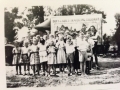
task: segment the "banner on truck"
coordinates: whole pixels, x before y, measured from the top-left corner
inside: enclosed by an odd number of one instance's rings
[[[102,25],[101,21],[102,19],[102,15],[100,14],[94,14],[96,15],[92,14],[94,15],[80,15],[64,16],[53,16],[51,19],[51,33],[54,34],[56,30],[57,31],[63,30],[67,31],[65,30],[72,31],[80,31],[86,34],[86,33],[91,32],[89,33],[94,33],[94,37],[96,35],[98,35],[99,39],[99,42],[103,41],[102,40]],[[94,29],[96,30],[91,30],[90,28],[91,26],[95,27]]]

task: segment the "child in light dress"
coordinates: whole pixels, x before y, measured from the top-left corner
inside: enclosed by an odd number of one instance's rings
[[[64,73],[65,71],[65,64],[67,63],[66,58],[65,45],[64,40],[63,42],[63,37],[60,37],[59,41],[56,43],[56,47],[58,48],[57,53],[57,62],[59,65],[60,72]]]
[[[28,76],[30,73],[30,62],[28,56],[29,52],[28,41],[24,41],[24,42],[23,46],[25,46],[21,48],[21,54],[24,66],[24,75],[26,75],[26,71],[29,71],[28,72]],[[27,70],[26,69],[27,66]]]
[[[56,75],[56,69],[55,65],[57,64],[56,55],[56,50],[54,49],[56,49],[55,45],[53,41],[49,42],[49,45],[47,50],[48,52],[48,76],[50,76],[50,71],[53,66],[53,74]]]
[[[21,62],[22,64],[21,60],[22,62],[21,57],[21,48],[19,47],[19,43],[20,42],[16,41],[14,42],[15,46],[12,51],[13,55],[13,63],[11,64],[16,65],[16,75],[18,75],[18,67],[19,69],[19,74],[21,75],[22,74],[21,71]]]
[[[39,66],[40,62],[39,53],[39,48],[37,44],[38,42],[34,36],[33,40],[33,44],[30,46],[29,50],[30,48],[30,64],[33,68],[32,67],[33,71],[33,75],[35,75],[36,71],[37,72],[39,76]]]
[[[46,47],[45,40],[43,38],[41,41],[40,39],[40,44],[37,46],[39,46],[39,50],[40,62],[42,66],[43,70],[43,75],[46,75],[47,71],[47,56]]]

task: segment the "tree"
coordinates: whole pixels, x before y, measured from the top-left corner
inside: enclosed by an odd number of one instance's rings
[[[44,10],[43,6],[33,6],[31,10],[30,8],[29,11],[32,13],[28,15],[27,16],[30,21],[36,20],[35,21],[35,25],[36,25],[43,22],[44,20]]]
[[[116,25],[116,30],[115,34],[113,38],[116,42],[117,43],[119,52],[120,52],[120,13],[116,13],[115,15]]]
[[[14,21],[17,16],[18,10],[18,8],[16,7],[12,9],[12,12],[6,11],[5,12],[5,37],[7,38],[8,42],[13,42],[14,41],[15,31],[13,29],[14,25]]]
[[[104,11],[96,10],[95,7],[91,6],[93,5],[83,4],[76,4],[74,5],[64,5],[61,7],[59,7],[59,13],[61,13],[61,15],[75,15],[73,14],[77,15],[90,14],[94,13],[98,14],[102,14],[103,19],[107,18],[106,17],[106,13],[105,15]],[[55,14],[58,15],[60,14]]]

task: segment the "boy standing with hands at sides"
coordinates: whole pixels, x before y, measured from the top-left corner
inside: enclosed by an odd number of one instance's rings
[[[80,63],[81,75],[86,75],[85,70],[86,72],[86,66],[87,54],[87,50],[89,46],[88,42],[85,40],[85,37],[83,33],[80,33],[79,35],[79,39],[77,40],[77,44],[79,52],[79,59]]]
[[[68,76],[71,76],[73,72],[74,68],[73,69],[74,57],[74,51],[75,51],[73,43],[71,40],[71,37],[69,36],[66,41],[65,47],[66,49],[67,58],[68,68]]]

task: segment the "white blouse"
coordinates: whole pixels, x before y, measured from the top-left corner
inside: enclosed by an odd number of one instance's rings
[[[65,47],[65,45],[64,41],[59,41],[56,43],[56,47],[61,48]]]
[[[13,48],[12,53],[21,53],[21,48],[19,47],[17,48]]]
[[[21,50],[22,55],[23,54],[27,54],[29,51],[29,47],[25,48],[27,47],[22,47]]]
[[[67,53],[73,53],[75,51],[74,46],[75,45],[70,45],[67,43],[65,44],[66,52]]]
[[[84,41],[80,40],[77,42],[78,50],[83,51],[87,51],[89,47],[89,46],[88,42],[84,40],[82,40]]]
[[[38,45],[31,45],[29,49],[30,49],[30,52],[38,52],[39,50],[39,49]]]

